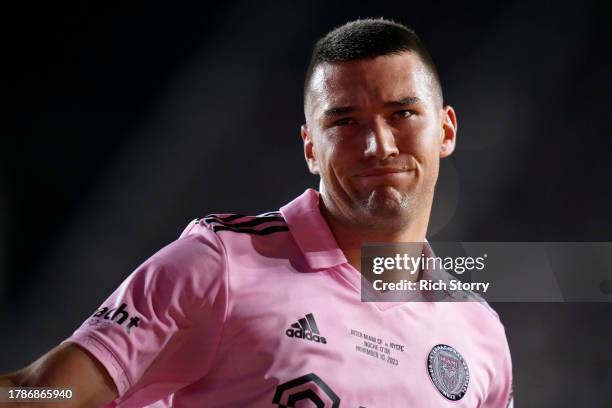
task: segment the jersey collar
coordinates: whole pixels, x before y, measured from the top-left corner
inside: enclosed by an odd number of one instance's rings
[[[346,258],[337,243],[327,223],[320,212],[319,205],[319,192],[313,189],[307,189],[304,193],[280,209],[281,213],[288,225],[291,233],[298,246],[304,255],[311,269],[324,269],[333,267],[347,262]]]

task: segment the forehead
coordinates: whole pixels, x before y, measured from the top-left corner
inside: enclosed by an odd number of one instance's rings
[[[415,96],[426,102],[433,101],[433,79],[430,72],[417,55],[411,52],[405,52],[400,54],[382,56],[371,59],[339,62],[325,62],[316,67],[311,80],[308,102],[310,110],[321,111],[338,106],[363,106],[397,100],[410,96]]]

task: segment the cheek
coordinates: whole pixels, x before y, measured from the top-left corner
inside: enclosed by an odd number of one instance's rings
[[[351,176],[354,172],[359,160],[359,155],[355,153],[354,146],[350,146],[345,139],[338,138],[331,142],[326,143],[318,149],[318,159],[321,176],[327,183],[336,185],[340,184],[344,188],[349,188],[351,184]]]
[[[340,145],[332,145],[326,153],[326,160],[325,167],[326,175],[331,178],[340,180],[343,179],[346,171],[345,168],[346,164],[345,163],[345,152]]]
[[[400,150],[409,153],[415,157],[420,163],[425,164],[439,159],[440,140],[439,133],[439,129],[425,121],[412,123],[404,129],[406,135],[402,139],[402,143]]]
[[[419,162],[422,173],[422,177],[424,184],[430,186],[434,184],[439,172],[439,144],[436,135],[431,134],[426,137],[424,136],[420,139],[415,147],[415,159]]]

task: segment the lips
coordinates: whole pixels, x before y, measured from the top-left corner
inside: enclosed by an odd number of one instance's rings
[[[396,174],[401,173],[406,173],[412,171],[411,169],[397,168],[383,167],[385,168],[377,168],[369,169],[357,175],[360,177],[377,177]]]

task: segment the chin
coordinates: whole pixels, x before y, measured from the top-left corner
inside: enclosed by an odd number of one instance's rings
[[[372,216],[386,218],[394,218],[403,216],[409,207],[410,200],[406,194],[402,194],[396,189],[392,187],[375,188],[364,201],[364,209]]]

